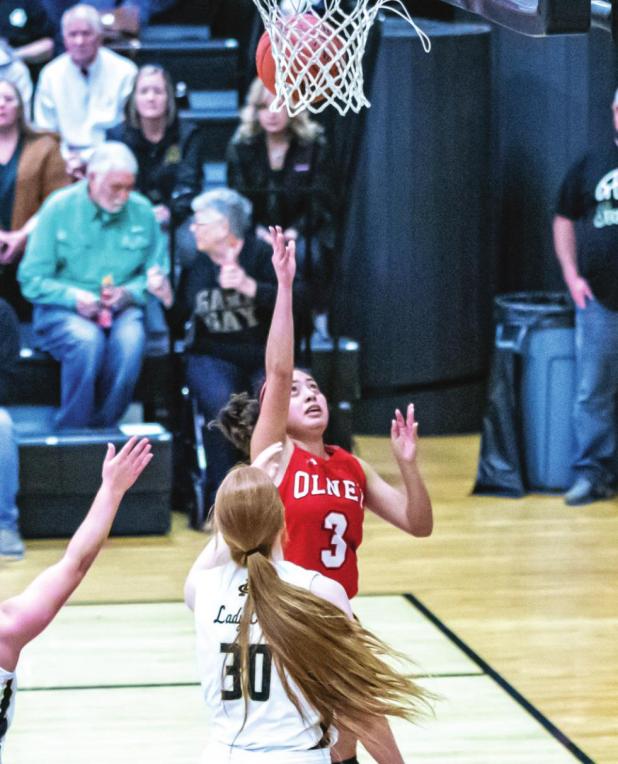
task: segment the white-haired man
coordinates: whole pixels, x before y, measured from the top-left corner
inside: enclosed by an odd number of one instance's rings
[[[68,9],[62,16],[62,32],[66,51],[44,67],[40,76],[34,100],[34,122],[39,128],[57,131],[62,137],[62,149],[70,173],[79,177],[93,148],[104,141],[106,130],[122,121],[124,105],[133,85],[137,70],[134,63],[102,46],[103,29],[98,10],[89,5],[79,4]]]
[[[113,426],[121,417],[130,401],[141,368],[144,346],[143,308],[146,300],[147,270],[156,267],[166,273],[168,269],[167,248],[149,200],[132,191],[137,170],[136,159],[124,144],[109,141],[95,149],[88,166],[87,179],[51,196],[40,210],[37,226],[31,235],[18,274],[24,296],[34,303],[33,326],[40,347],[62,363],[61,406],[57,418],[57,427]]]

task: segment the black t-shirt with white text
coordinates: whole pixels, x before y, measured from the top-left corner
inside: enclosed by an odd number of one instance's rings
[[[191,265],[182,272],[176,294],[174,306],[168,313],[168,319],[177,333],[182,332],[185,321],[190,320],[189,330],[185,337],[187,349],[191,353],[211,355],[250,369],[263,364],[264,348],[276,295],[276,277],[271,261],[272,250],[265,243],[252,237],[247,239],[239,257],[239,264],[257,283],[257,293],[252,299],[232,289],[223,289],[218,285],[219,266],[215,265],[205,253],[199,253]]]
[[[614,144],[604,149],[591,152],[575,164],[569,171],[561,186],[556,213],[575,222],[576,226],[578,271],[587,280],[596,298],[607,308],[618,311],[618,147]]]

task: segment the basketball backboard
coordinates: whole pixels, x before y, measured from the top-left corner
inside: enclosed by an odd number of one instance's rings
[[[591,0],[444,0],[449,4],[476,14],[490,21],[501,25],[521,34],[537,37],[559,34],[584,33],[589,30],[591,15]]]

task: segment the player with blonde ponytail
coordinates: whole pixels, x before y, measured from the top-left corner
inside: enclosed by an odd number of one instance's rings
[[[284,509],[277,489],[265,470],[243,465],[230,472],[220,487],[215,501],[214,522],[217,535],[197,560],[186,582],[185,599],[195,613],[199,664],[205,698],[213,712],[211,739],[202,762],[293,764],[330,763],[329,748],[336,740],[335,726],[355,733],[377,762],[390,764],[399,756],[384,714],[414,720],[427,704],[427,694],[408,677],[397,673],[385,659],[394,657],[392,650],[353,619],[349,601],[342,585],[313,571],[309,571],[283,559]],[[277,449],[271,447],[263,459],[270,459]]]
[[[431,535],[433,525],[432,503],[417,464],[418,436],[413,404],[408,406],[405,416],[397,409],[391,424],[391,447],[399,469],[404,490],[389,485],[368,463],[343,449],[325,443],[323,437],[328,421],[328,403],[313,377],[305,371],[294,368],[293,286],[295,273],[295,253],[293,240],[286,244],[280,227],[270,229],[273,245],[273,266],[277,275],[278,290],[265,353],[266,380],[257,402],[242,394],[233,397],[219,415],[217,425],[234,444],[254,459],[272,444],[283,443],[273,462],[273,477],[285,507],[286,540],[284,546],[284,558],[305,568],[317,571],[341,584],[351,599],[358,592],[358,569],[357,552],[362,540],[365,513],[368,509],[403,531],[419,537]],[[356,742],[352,734],[345,732],[332,753],[335,764],[356,764]],[[403,764],[403,757],[397,751],[388,764]],[[384,739],[392,737],[388,728]]]

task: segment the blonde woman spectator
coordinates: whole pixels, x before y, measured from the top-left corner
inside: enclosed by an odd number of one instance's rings
[[[249,89],[246,105],[241,114],[241,122],[227,149],[228,184],[251,201],[253,208],[253,222],[257,236],[270,244],[269,226],[281,225],[287,240],[295,240],[300,272],[307,276],[314,287],[313,301],[319,309],[326,307],[327,297],[323,290],[328,280],[335,243],[335,214],[336,206],[330,152],[320,124],[310,120],[306,112],[290,119],[285,109],[272,113],[269,108],[274,98],[257,78]],[[311,251],[310,269],[306,267],[305,257],[309,247]]]

